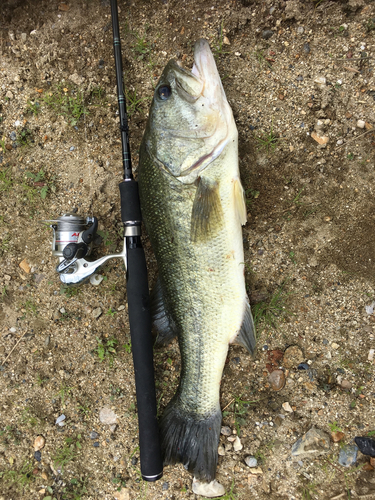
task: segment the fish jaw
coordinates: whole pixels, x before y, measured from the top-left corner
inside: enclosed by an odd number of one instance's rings
[[[231,110],[226,98],[214,58],[207,41],[202,39],[196,43],[194,53],[194,63],[192,71],[187,70],[173,60],[168,63],[157,85],[149,116],[146,148],[151,156],[162,170],[178,179],[182,184],[192,184],[200,176],[201,172],[221,154],[228,143],[233,140],[237,141],[237,131]],[[159,92],[166,85],[172,90],[169,99],[160,100]]]

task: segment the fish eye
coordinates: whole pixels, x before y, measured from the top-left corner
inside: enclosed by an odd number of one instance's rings
[[[158,88],[158,94],[160,99],[163,100],[167,100],[171,95],[172,94],[171,87],[167,85],[164,85]]]

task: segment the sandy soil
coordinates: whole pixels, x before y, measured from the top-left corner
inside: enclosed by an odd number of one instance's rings
[[[193,43],[201,36],[209,39],[239,131],[240,167],[248,202],[248,222],[244,229],[247,286],[258,328],[258,354],[251,360],[241,347],[231,347],[222,382],[223,423],[240,436],[242,450],[232,451],[227,436],[221,435],[224,453],[219,459],[217,478],[226,487],[228,499],[288,499],[375,498],[375,476],[369,458],[358,452],[357,461],[349,467],[339,465],[338,453],[356,437],[375,434],[374,336],[375,316],[368,308],[375,299],[374,107],[375,5],[371,0],[320,1],[145,1],[120,3],[120,23],[134,165],[138,163],[138,150],[155,84],[169,58],[180,58],[191,68]],[[77,2],[4,0],[1,4],[0,45],[0,323],[0,499],[78,499],[193,498],[190,475],[181,466],[165,467],[163,479],[152,485],[140,481],[135,393],[123,266],[113,259],[102,269],[103,283],[74,290],[61,287],[51,252],[52,231],[39,222],[76,209],[81,216],[97,215],[104,240],[96,255],[120,250],[122,241],[118,185],[122,176],[110,10],[107,0],[81,0]],[[157,395],[161,412],[177,388],[180,365],[178,346],[176,342],[155,351]],[[328,433],[343,431],[340,443],[330,442],[329,450],[292,457],[292,445],[312,427]],[[158,269],[146,234],[144,238],[151,285]],[[116,429],[99,421],[102,407],[110,407],[118,417]],[[286,378],[286,386],[277,392],[268,375],[280,367]],[[250,454],[258,459],[256,474],[243,461]],[[35,456],[34,441],[39,434],[45,438],[45,446]],[[54,423],[61,413],[67,416],[63,428]],[[289,346],[299,347],[291,357]]]

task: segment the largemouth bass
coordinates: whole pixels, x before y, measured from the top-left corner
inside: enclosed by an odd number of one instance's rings
[[[142,213],[159,268],[159,276],[152,294],[153,321],[160,339],[165,341],[177,334],[181,353],[182,367],[178,390],[166,408],[160,422],[161,439],[165,464],[180,462],[199,479],[208,482],[215,478],[218,456],[217,452],[222,418],[219,397],[220,383],[229,343],[242,343],[251,354],[255,348],[255,333],[251,311],[245,289],[243,244],[241,224],[246,223],[246,205],[238,167],[238,135],[232,112],[225,95],[212,53],[206,40],[199,40],[194,47],[194,67],[189,71],[173,60],[167,64],[157,85],[140,151],[139,182]]]

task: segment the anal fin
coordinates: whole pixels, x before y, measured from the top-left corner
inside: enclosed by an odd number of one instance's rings
[[[238,344],[243,346],[252,355],[254,355],[256,346],[256,335],[255,328],[251,311],[250,305],[247,301],[245,308],[244,316],[242,324],[240,330],[237,335],[234,339],[229,342],[232,344]]]
[[[160,278],[158,277],[155,285],[151,293],[151,310],[152,320],[156,333],[156,339],[155,343],[158,345],[165,345],[172,341],[177,334],[175,323],[168,313],[166,308],[161,285]]]

